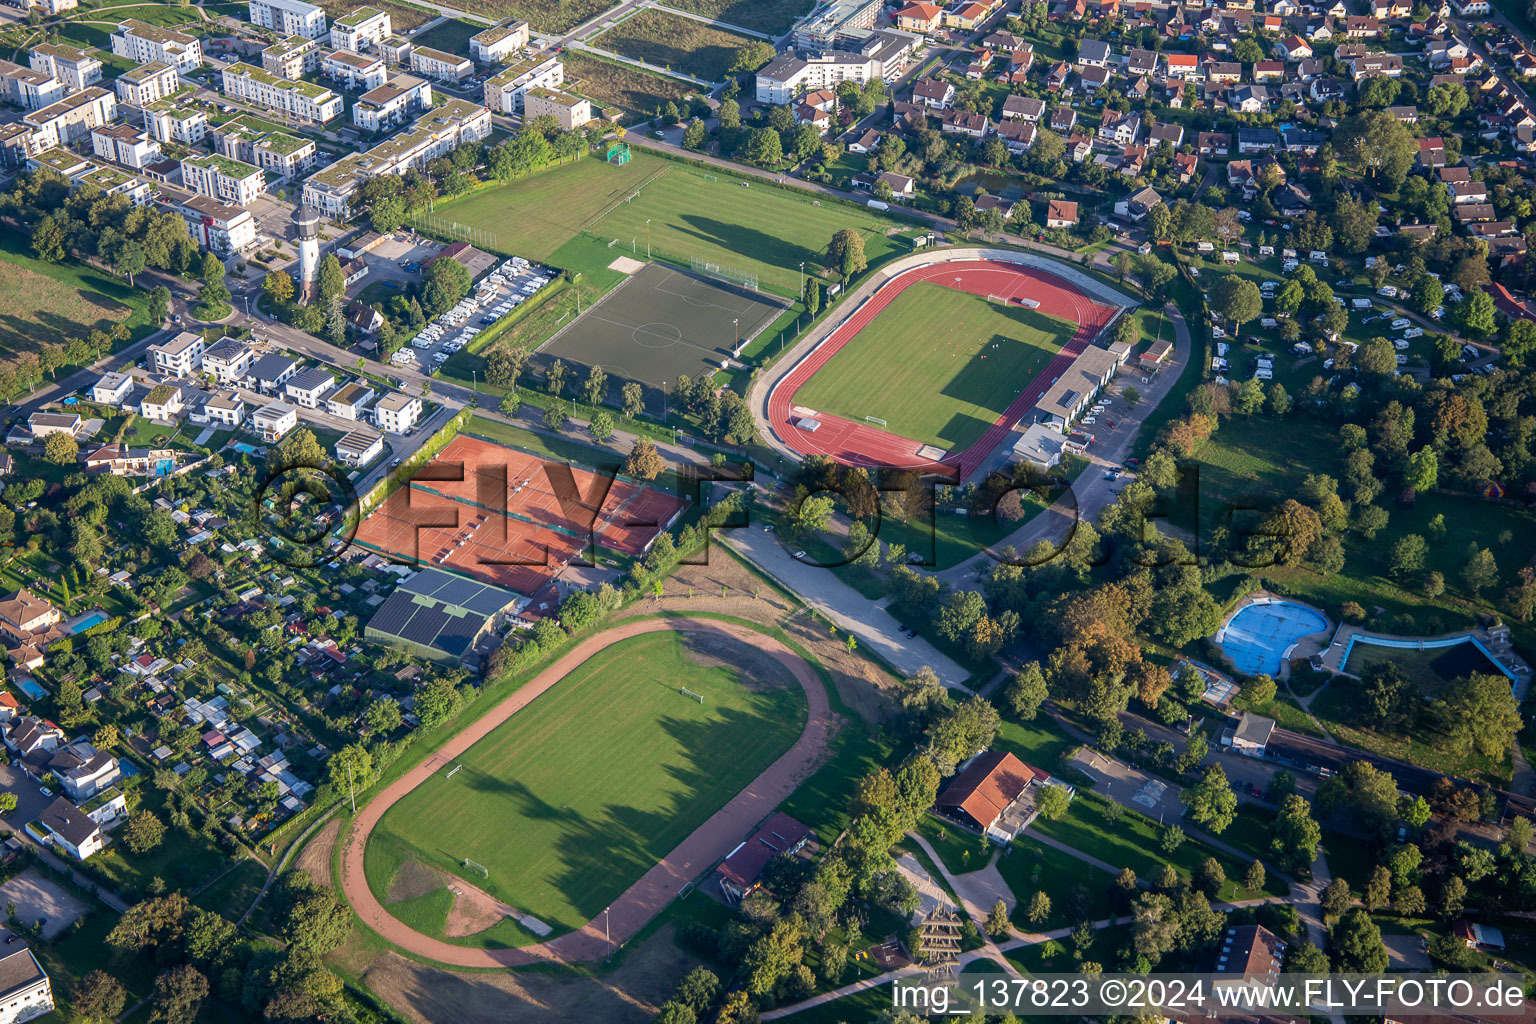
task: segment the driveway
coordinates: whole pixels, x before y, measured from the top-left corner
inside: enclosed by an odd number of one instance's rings
[[[908,638],[899,631],[897,619],[882,608],[876,606],[825,568],[799,562],[779,541],[776,534],[757,528],[718,531],[719,538],[781,584],[810,604],[846,633],[853,633],[861,647],[873,650],[900,674],[908,677],[923,667],[931,667],[947,687],[962,689],[970,673],[920,637]]]

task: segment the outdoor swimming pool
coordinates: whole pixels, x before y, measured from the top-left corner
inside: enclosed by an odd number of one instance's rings
[[[1291,648],[1303,637],[1328,630],[1330,623],[1323,615],[1307,607],[1286,601],[1253,602],[1236,612],[1215,637],[1216,642],[1227,655],[1236,671],[1248,675],[1278,675]]]
[[[107,620],[107,615],[102,612],[98,611],[92,613],[81,619],[73,623],[72,628],[75,633],[83,633],[87,630]]]

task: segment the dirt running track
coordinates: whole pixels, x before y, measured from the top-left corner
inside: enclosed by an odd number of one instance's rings
[[[369,888],[364,871],[366,839],[390,807],[435,772],[450,763],[596,653],[618,641],[646,633],[670,629],[719,634],[753,646],[788,669],[803,689],[810,709],[805,730],[792,747],[611,904],[608,923],[614,946],[628,940],[668,905],[681,888],[726,855],[812,772],[832,734],[829,705],[822,683],[810,666],[783,644],[756,631],[725,622],[674,617],[627,622],[588,638],[372,799],[359,812],[345,841],[341,859],[341,888],[352,908],[370,928],[402,949],[447,965],[477,968],[523,966],[552,961],[569,962],[594,960],[606,956],[611,948],[600,917],[576,931],[546,942],[515,948],[481,949],[452,944],[417,932],[389,914]]]

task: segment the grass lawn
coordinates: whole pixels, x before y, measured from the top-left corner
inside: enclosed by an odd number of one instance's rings
[[[1030,839],[1027,833],[1014,841],[1011,852],[999,858],[996,865],[1018,902],[1012,920],[1017,927],[1030,931],[1049,930],[1076,924],[1065,911],[1076,888],[1081,887],[1087,891],[1086,920],[1098,920],[1109,916],[1111,909],[1108,897],[1108,886],[1113,880],[1111,876],[1065,853]],[[1027,917],[1028,903],[1036,892],[1045,892],[1051,901],[1051,914],[1042,922],[1030,922]]]
[[[1326,829],[1323,834],[1322,849],[1327,858],[1330,874],[1346,881],[1356,895],[1362,894],[1372,871],[1378,862],[1374,846],[1368,841]]]
[[[482,25],[458,19],[447,19],[420,33],[411,40],[414,45],[430,47],[452,54],[467,54],[469,50],[469,39],[486,28]]]
[[[1212,850],[1193,838],[1188,838],[1170,855],[1162,853],[1158,838],[1159,826],[1154,820],[1126,809],[1113,827],[1107,824],[1102,811],[1108,802],[1103,798],[1080,789],[1071,804],[1068,814],[1057,820],[1034,822],[1032,829],[1119,868],[1131,867],[1140,879],[1150,880],[1166,864],[1171,863],[1182,875],[1189,876],[1207,857],[1214,856],[1222,865],[1228,879],[1217,897],[1224,901],[1252,895],[1239,885],[1248,864],[1226,854]],[[1283,897],[1290,887],[1279,879],[1269,878],[1265,890]]]
[[[819,266],[820,248],[838,230],[851,227],[864,233],[866,255],[871,264],[896,246],[884,233],[899,222],[871,211],[832,203],[813,207],[811,196],[754,182],[747,188],[727,173],[712,174],[638,151],[623,168],[586,157],[504,185],[483,189],[457,202],[442,204],[424,226],[472,225],[492,234],[485,246],[493,251],[541,260],[551,259],[584,231],[590,233],[581,256],[595,264],[601,258],[590,239],[598,239],[608,262],[619,255],[629,255],[632,239],[643,247],[648,219],[652,251],[677,260],[699,258],[757,274],[762,288],[787,296],[799,295],[801,260],[809,270]]]
[[[221,851],[199,833],[189,833],[176,829],[168,829],[163,843],[144,854],[133,854],[119,841],[91,859],[88,865],[131,900],[134,894],[142,894],[153,878],[161,878],[170,889],[184,891],[196,888],[217,874],[226,866],[227,858]],[[163,822],[167,820],[164,792],[144,786],[141,808],[154,812]]]
[[[814,4],[811,0],[669,0],[667,7],[702,15],[726,23],[776,36],[788,30],[798,18],[810,11]]]
[[[669,70],[675,70],[709,82],[718,82],[725,78],[739,50],[751,42],[752,38],[692,19],[654,9],[643,9],[614,28],[589,41],[594,45]]]
[[[1374,665],[1392,663],[1428,697],[1437,696],[1448,683],[1476,673],[1496,673],[1500,671],[1471,641],[1445,648],[1418,650],[1382,647],[1360,642],[1352,648],[1345,670],[1354,675],[1364,675]]]
[[[562,930],[577,928],[596,914],[793,743],[807,714],[800,691],[778,665],[739,674],[669,631],[632,638],[603,650],[467,752],[452,780],[440,772],[411,792],[385,815],[379,834],[430,866],[463,875],[462,858],[471,858],[489,868],[489,878],[468,875],[478,886]],[[390,878],[370,869],[370,882],[384,899]],[[705,697],[702,705],[678,694],[683,685]]]
[[[655,73],[585,52],[567,50],[562,56],[566,78],[562,88],[579,94],[603,106],[614,106],[628,113],[631,120],[650,118],[658,106],[664,106],[668,101],[679,102],[691,93],[698,91],[698,87],[689,82]]]
[[[600,159],[585,158],[558,166],[505,185],[482,189],[462,199],[437,205],[436,213],[423,223],[472,225],[493,234],[487,247],[497,252],[537,260],[548,259],[606,209],[629,194],[648,177],[670,164],[638,151],[626,167],[611,166]]]
[[[12,232],[0,236],[0,259],[6,266],[0,274],[0,357],[11,359],[26,353],[37,353],[46,347],[65,344],[70,338],[85,337],[94,329],[109,330],[117,323],[124,323],[136,337],[149,331],[148,294],[73,261],[53,265],[33,258],[24,239]]]
[[[194,898],[193,902],[204,909],[220,913],[231,921],[238,920],[256,897],[267,877],[267,867],[253,859],[246,859]]]
[[[1069,338],[1075,327],[1028,309],[998,306],[984,298],[924,280],[907,287],[861,331],[851,339],[793,395],[796,403],[861,423],[869,414],[884,418],[891,433],[951,450],[963,450],[978,440]]]

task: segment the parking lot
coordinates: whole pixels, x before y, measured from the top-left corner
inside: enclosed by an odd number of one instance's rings
[[[0,885],[0,905],[15,904],[17,920],[27,925],[42,923],[42,936],[45,941],[51,940],[66,929],[89,909],[87,905],[56,883],[46,878],[34,869],[29,868]],[[4,954],[4,946],[0,944],[0,955]]]
[[[402,347],[391,356],[391,363],[398,366],[411,366],[423,372],[435,370],[466,345],[483,330],[493,325],[551,282],[556,272],[514,256],[482,280],[472,293],[419,332],[407,347]]]

